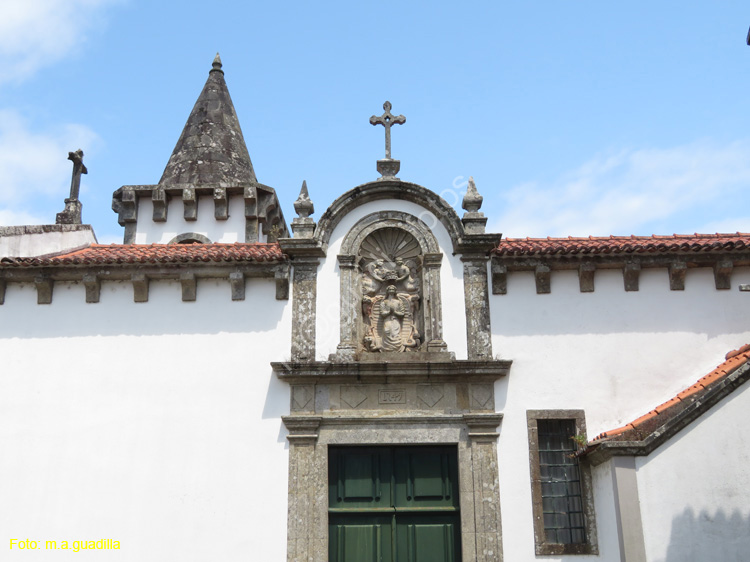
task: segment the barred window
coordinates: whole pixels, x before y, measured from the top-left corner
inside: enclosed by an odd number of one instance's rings
[[[572,436],[576,435],[575,420],[538,420],[538,433],[539,461],[543,515],[546,542],[564,544],[585,543],[586,539],[579,464],[574,455],[576,448]]]
[[[527,411],[530,443],[530,462],[536,548],[536,554],[593,554],[597,552],[595,526],[593,518],[593,504],[588,467],[581,465],[575,455],[577,446],[574,437],[578,435],[585,435],[585,423],[582,411]]]

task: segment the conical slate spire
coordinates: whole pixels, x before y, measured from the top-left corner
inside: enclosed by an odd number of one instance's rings
[[[224,79],[221,60],[217,52],[205,85],[190,115],[159,182],[160,185],[189,184],[196,186],[207,184],[235,185],[241,183],[257,182],[252,163],[241,130],[239,122]]]

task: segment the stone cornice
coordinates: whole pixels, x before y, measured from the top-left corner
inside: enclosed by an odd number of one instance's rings
[[[314,239],[308,238],[281,238],[278,241],[283,253],[287,255],[292,259],[301,258],[318,258],[326,256],[326,252],[319,242]]]
[[[145,302],[148,298],[148,285],[150,281],[172,280],[181,282],[183,290],[183,301],[195,300],[195,283],[200,279],[226,279],[231,286],[231,300],[244,300],[244,278],[267,278],[274,279],[276,283],[276,297],[279,301],[288,299],[289,289],[289,262],[216,263],[194,262],[192,263],[152,265],[146,264],[110,264],[106,265],[94,264],[58,266],[29,266],[22,268],[0,268],[0,282],[4,293],[8,283],[22,283],[35,284],[39,293],[38,304],[50,304],[55,282],[78,282],[86,285],[86,302],[99,302],[99,288],[102,281],[133,282],[136,302]]]
[[[663,254],[651,255],[634,252],[611,255],[565,255],[515,256],[493,255],[491,259],[492,282],[493,294],[505,294],[507,290],[507,274],[516,271],[534,271],[537,278],[537,293],[551,293],[549,274],[554,271],[577,270],[579,274],[581,292],[593,292],[595,275],[596,270],[619,270],[623,271],[625,291],[637,291],[640,272],[644,269],[662,268],[668,271],[668,281],[672,290],[684,290],[685,276],[688,269],[703,268],[712,268],[714,272],[716,289],[727,289],[731,288],[731,275],[734,268],[750,265],[750,250],[740,251],[713,251],[700,254],[678,251]]]
[[[300,362],[275,362],[271,364],[274,372],[280,380],[293,384],[339,383],[353,381],[364,382],[493,382],[508,375],[512,362],[504,360],[482,361],[461,360],[426,362],[404,360],[404,361],[370,362],[342,362],[320,361],[306,363]]]

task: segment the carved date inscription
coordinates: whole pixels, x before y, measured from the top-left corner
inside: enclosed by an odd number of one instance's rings
[[[380,390],[378,402],[381,404],[405,404],[406,401],[405,390]]]

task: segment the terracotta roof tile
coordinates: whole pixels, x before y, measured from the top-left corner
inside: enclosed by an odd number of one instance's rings
[[[144,264],[214,262],[224,263],[229,262],[268,262],[283,261],[285,257],[277,243],[268,244],[258,243],[242,243],[226,244],[215,243],[211,244],[156,244],[146,245],[134,244],[122,245],[118,244],[106,245],[94,244],[83,249],[55,256],[24,258],[2,258],[0,265],[14,267],[98,265],[125,264]]]
[[[587,255],[633,253],[646,253],[651,254],[681,252],[692,253],[720,252],[750,250],[750,233],[737,233],[731,234],[703,234],[660,236],[618,236],[596,237],[538,238],[504,238],[493,251],[494,255],[505,256],[550,255]]]
[[[587,445],[586,449],[605,441],[625,441],[640,440],[663,425],[678,414],[688,405],[701,397],[714,385],[720,382],[743,365],[750,362],[750,343],[727,354],[727,359],[706,375],[689,387],[647,413],[631,422],[619,427],[602,433],[596,437]]]

